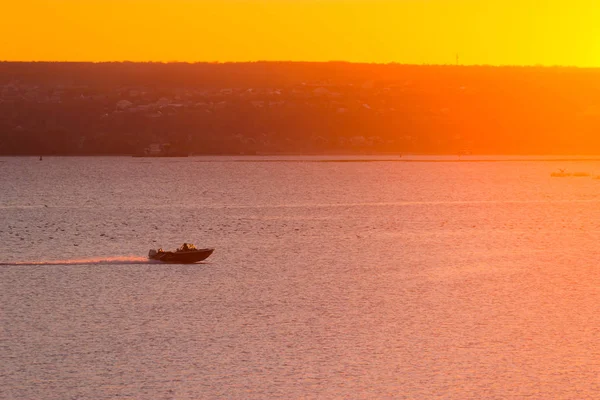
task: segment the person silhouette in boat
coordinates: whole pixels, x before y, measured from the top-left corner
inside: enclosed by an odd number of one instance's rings
[[[189,247],[187,243],[184,243],[182,246],[182,251],[189,251]]]

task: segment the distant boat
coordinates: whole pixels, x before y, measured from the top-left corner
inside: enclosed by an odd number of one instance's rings
[[[42,156],[40,156],[39,161],[42,161]]]
[[[132,156],[133,157],[158,157],[156,158],[165,157],[189,157],[189,153],[169,152],[171,153],[163,154],[157,154],[137,153]]]
[[[152,144],[141,152],[133,155],[133,157],[187,157],[190,155],[186,152],[180,151],[173,149],[170,143],[166,143],[164,144]]]
[[[157,250],[150,250],[148,256],[149,259],[167,263],[190,264],[202,261],[209,257],[214,251],[212,248],[198,249],[192,244],[185,243],[175,251],[164,251],[160,248]]]

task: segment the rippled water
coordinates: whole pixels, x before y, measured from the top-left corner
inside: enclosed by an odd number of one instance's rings
[[[599,161],[399,162],[281,162],[282,158],[198,158],[174,159],[112,158],[46,158],[41,162],[34,158],[0,158],[0,319],[0,398],[16,399],[383,398],[496,398],[575,399],[598,398],[600,387],[600,180],[589,177],[552,178],[549,174],[558,168],[600,174]],[[151,264],[144,258],[149,248],[173,248],[185,241],[217,249],[205,263],[194,266]]]

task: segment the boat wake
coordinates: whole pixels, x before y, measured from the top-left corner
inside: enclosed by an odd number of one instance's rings
[[[158,261],[150,260],[148,258],[131,256],[129,257],[109,257],[85,259],[52,260],[44,261],[29,261],[7,262],[0,263],[0,266],[44,266],[67,265],[138,265],[159,263]]]

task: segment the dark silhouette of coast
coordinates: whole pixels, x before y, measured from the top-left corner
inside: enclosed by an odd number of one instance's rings
[[[85,155],[284,154],[600,154],[600,70],[557,67],[428,66],[359,64],[339,62],[319,63],[266,62],[217,64],[157,63],[0,63],[0,155]]]

